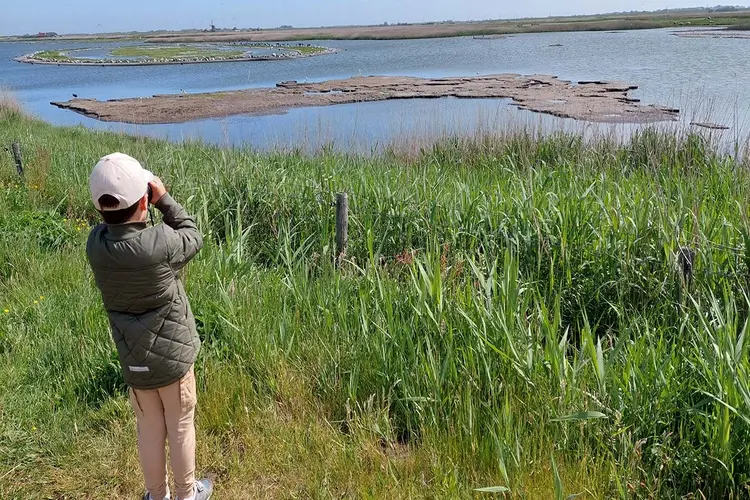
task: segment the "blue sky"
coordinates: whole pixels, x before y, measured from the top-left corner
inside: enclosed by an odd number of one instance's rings
[[[646,10],[703,5],[694,1],[673,0],[529,0],[522,2],[511,0],[228,0],[135,0],[112,2],[101,0],[28,0],[24,1],[0,0],[4,4],[0,9],[0,35],[53,31],[64,33],[127,31],[134,30],[205,28],[212,20],[219,27],[273,27],[281,25],[306,26],[321,26],[351,24],[371,24],[444,20],[471,20],[610,12],[615,11]]]

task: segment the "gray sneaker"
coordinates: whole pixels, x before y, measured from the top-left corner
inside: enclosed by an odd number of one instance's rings
[[[195,485],[195,494],[192,500],[209,500],[213,492],[213,482],[209,479],[203,479],[196,482]]]
[[[143,497],[143,500],[154,500],[152,496],[151,496],[149,492],[146,492]],[[167,494],[164,498],[164,500],[170,500],[170,495],[168,492]]]

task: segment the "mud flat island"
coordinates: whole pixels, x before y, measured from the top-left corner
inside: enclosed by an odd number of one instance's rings
[[[574,83],[545,75],[500,74],[487,76],[428,79],[412,77],[390,77],[378,76],[360,77],[316,83],[301,83],[294,81],[278,83],[276,87],[194,94],[157,95],[147,98],[129,98],[103,101],[79,98],[64,102],[50,103],[60,108],[71,110],[102,121],[141,124],[180,123],[195,120],[236,115],[262,115],[282,113],[291,108],[318,106],[399,99],[453,97],[460,98],[510,98],[518,108],[565,118],[607,123],[646,123],[677,120],[679,110],[652,105],[644,105],[627,95],[638,86],[617,82],[592,81]]]

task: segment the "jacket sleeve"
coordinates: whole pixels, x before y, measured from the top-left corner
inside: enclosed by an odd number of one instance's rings
[[[170,263],[175,271],[182,269],[201,249],[203,245],[202,236],[193,217],[188,214],[186,210],[167,193],[154,205],[163,213],[163,223],[173,230],[165,229],[165,233],[167,237],[167,249]]]

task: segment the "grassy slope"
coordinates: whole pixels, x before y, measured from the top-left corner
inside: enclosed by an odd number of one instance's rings
[[[86,180],[90,166],[102,155],[119,149],[143,160],[198,217],[208,244],[185,277],[205,347],[199,365],[199,468],[218,477],[220,498],[470,497],[472,488],[503,484],[518,498],[553,498],[553,456],[566,494],[585,491],[585,497],[670,498],[700,490],[710,499],[745,489],[750,471],[748,349],[738,332],[746,322],[747,300],[743,298],[750,173],[707,151],[701,141],[644,134],[623,148],[604,143],[588,147],[572,136],[539,141],[527,136],[445,142],[415,158],[253,153],[245,150],[219,150],[198,144],[179,145],[75,128],[58,128],[0,110],[0,144],[20,139],[27,159],[27,187],[18,186],[9,155],[0,155],[0,436],[0,498],[132,498],[139,490],[133,425],[100,303],[83,255],[86,228],[97,219],[87,199]],[[351,194],[350,260],[339,273],[332,268],[332,194],[342,189]],[[698,250],[692,301],[681,295],[673,255],[678,246],[689,243]],[[557,422],[553,418],[587,411],[601,412],[608,418]]]

